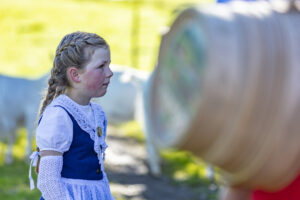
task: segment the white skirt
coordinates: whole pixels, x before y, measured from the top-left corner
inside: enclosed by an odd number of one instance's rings
[[[111,194],[107,177],[105,173],[103,173],[103,179],[101,180],[86,180],[76,179],[62,178],[62,181],[66,188],[70,200],[114,200],[113,196]]]

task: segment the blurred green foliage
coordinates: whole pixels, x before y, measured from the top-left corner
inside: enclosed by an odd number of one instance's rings
[[[37,77],[49,71],[52,66],[52,61],[56,47],[65,34],[78,30],[97,33],[105,38],[111,46],[112,56],[112,63],[121,65],[125,65],[146,70],[151,70],[154,66],[156,62],[161,35],[160,32],[164,27],[169,26],[172,21],[179,12],[174,12],[193,4],[198,3],[202,3],[209,0],[128,0],[64,0],[9,0],[0,0],[0,28],[1,32],[0,43],[0,73],[16,76]],[[137,33],[132,40],[132,28],[133,12],[139,16],[139,21],[133,25],[138,26]],[[138,54],[134,55],[139,57],[136,66],[132,66],[132,60],[131,53],[134,46],[138,49]]]
[[[25,200],[40,199],[40,192],[37,190],[30,191],[29,186],[28,172],[29,168],[29,161],[24,159],[25,155],[26,137],[26,132],[24,128],[18,130],[18,135],[16,143],[13,150],[14,162],[9,165],[4,164],[4,151],[6,147],[5,143],[0,143],[0,199],[11,200]],[[33,168],[32,174],[35,181],[36,179],[36,175]]]
[[[219,176],[217,171],[214,172],[215,174],[213,178],[207,176],[207,170],[208,165],[200,159],[195,156],[189,152],[176,150],[174,149],[168,149],[170,150],[165,150],[161,152],[162,162],[162,172],[170,177],[174,184],[182,184],[187,185],[193,188],[195,193],[197,193],[200,199],[213,200],[218,199],[218,193],[219,189],[218,182]]]
[[[133,138],[137,140],[138,142],[143,143],[145,142],[145,135],[142,131],[142,129],[140,125],[137,121],[133,121],[126,123],[122,125],[119,127],[123,132],[125,136]]]
[[[36,200],[40,198],[40,192],[36,189],[32,191],[30,191],[29,186],[28,173],[29,167],[28,163],[21,159],[16,159],[13,164],[9,165],[0,164],[0,195],[1,199],[10,200],[31,200],[36,199]],[[33,171],[34,176],[33,176],[36,181],[36,176],[34,172]]]
[[[163,172],[167,174],[172,177],[175,182],[189,184],[187,185],[193,186],[197,186],[202,185],[206,186],[214,181],[207,177],[207,164],[192,154],[192,153],[184,151],[180,151],[173,149],[169,149],[161,152],[161,156],[163,160]]]

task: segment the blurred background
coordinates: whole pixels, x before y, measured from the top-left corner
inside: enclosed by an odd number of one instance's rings
[[[67,33],[79,30],[83,31],[94,32],[102,36],[109,42],[112,53],[112,64],[125,65],[144,70],[151,70],[155,66],[161,35],[166,30],[180,10],[192,5],[205,3],[209,0],[127,0],[72,0],[54,1],[40,0],[1,0],[1,25],[1,52],[0,56],[1,64],[0,72],[7,75],[33,77],[38,77],[49,71],[55,49],[62,37]]]
[[[51,68],[55,50],[62,37],[66,34],[77,30],[97,33],[106,39],[110,46],[112,54],[112,64],[134,68],[140,71],[151,72],[156,64],[161,37],[168,29],[174,19],[183,9],[196,4],[210,4],[212,0],[79,0],[0,0],[0,75],[30,79],[36,79],[47,73]],[[161,155],[163,159],[162,166],[163,175],[156,177],[150,175],[147,165],[144,145],[145,137],[140,124],[135,120],[129,119],[129,121],[116,124],[109,124],[108,135],[108,144],[112,150],[108,152],[106,168],[111,181],[112,192],[117,200],[134,199],[216,199],[219,186],[215,183],[218,176],[207,175],[207,165],[190,153],[173,150],[163,151]],[[28,177],[29,162],[25,155],[25,147],[28,142],[26,138],[26,129],[18,126],[17,138],[13,148],[13,162],[8,165],[5,161],[5,153],[7,149],[7,140],[1,138],[0,149],[0,199],[13,200],[24,200],[39,199],[41,193],[36,189],[30,192]],[[1,112],[1,118],[5,118],[5,114]],[[119,152],[112,151],[119,147]],[[0,102],[4,107],[5,102]]]

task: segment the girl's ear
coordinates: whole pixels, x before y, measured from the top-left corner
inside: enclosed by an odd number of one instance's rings
[[[79,83],[80,82],[80,78],[78,70],[76,67],[71,67],[67,69],[68,77],[69,75],[70,80],[76,83]]]

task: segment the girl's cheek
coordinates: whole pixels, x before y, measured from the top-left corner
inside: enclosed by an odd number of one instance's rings
[[[95,90],[97,88],[97,84],[92,82],[89,82],[87,85],[87,89],[90,90]]]
[[[99,86],[103,84],[104,76],[101,74],[96,74],[92,72],[91,72],[88,74],[89,75],[87,76],[91,78],[88,78],[87,87],[87,89],[91,90],[95,90],[95,89],[99,88]]]

